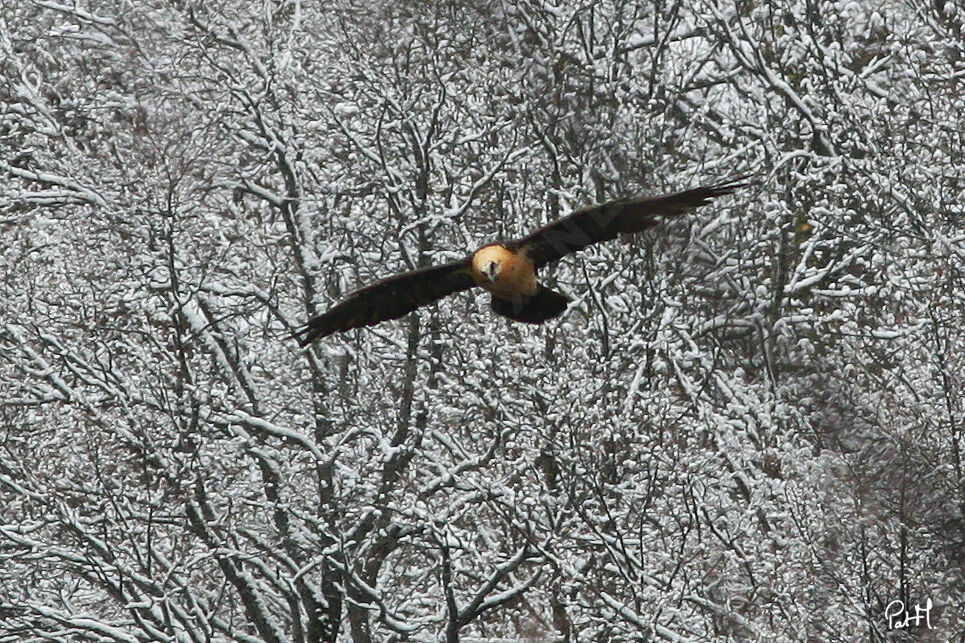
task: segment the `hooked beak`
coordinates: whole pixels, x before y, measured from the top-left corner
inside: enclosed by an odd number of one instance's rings
[[[491,282],[495,282],[497,277],[497,266],[496,262],[490,262],[483,270],[483,275],[487,277]]]

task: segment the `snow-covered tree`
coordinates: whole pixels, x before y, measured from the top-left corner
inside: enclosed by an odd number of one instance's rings
[[[0,640],[194,641],[475,640],[911,640],[927,626],[889,631],[889,604],[933,604],[931,634],[947,640],[965,635],[965,396],[965,57],[964,12],[954,2],[835,0],[564,2],[482,0],[476,3],[141,2],[32,0],[0,7]],[[287,335],[356,286],[394,272],[459,258],[494,238],[513,238],[587,203],[702,184],[744,173],[753,183],[734,196],[634,238],[595,247],[546,271],[546,279],[575,300],[565,317],[537,328],[492,316],[485,297],[463,293],[397,321],[330,337],[302,352]]]

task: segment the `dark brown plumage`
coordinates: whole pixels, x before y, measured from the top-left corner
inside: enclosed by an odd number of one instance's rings
[[[702,187],[659,197],[641,197],[618,200],[581,209],[538,230],[532,234],[507,245],[513,248],[525,249],[536,269],[570,254],[580,251],[590,245],[615,239],[621,234],[640,232],[656,224],[654,217],[665,217],[679,215],[691,209],[709,204],[713,198],[728,194],[745,185],[746,176],[711,187]]]
[[[470,273],[471,256],[463,260],[399,274],[373,283],[350,293],[338,304],[323,314],[314,318],[294,336],[301,336],[300,345],[306,346],[316,340],[336,332],[343,331],[401,317],[410,312],[446,296],[473,287],[475,283]]]
[[[538,284],[535,272],[546,265],[594,244],[616,239],[620,234],[640,232],[656,224],[656,217],[674,216],[707,204],[714,198],[728,194],[745,185],[743,177],[714,186],[697,188],[663,196],[623,199],[579,210],[518,240],[484,246],[463,260],[400,274],[381,280],[350,293],[344,300],[323,314],[313,318],[295,334],[303,347],[332,333],[375,324],[399,317],[448,295],[477,286],[492,292],[492,308],[495,313],[517,321],[537,324],[560,315],[565,311],[570,298]]]

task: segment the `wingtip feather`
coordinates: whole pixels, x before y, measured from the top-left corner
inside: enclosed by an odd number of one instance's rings
[[[738,189],[752,185],[755,181],[753,179],[754,175],[750,173],[746,173],[726,180],[708,189],[716,195],[722,195],[729,194]]]
[[[311,328],[306,324],[305,326],[288,335],[286,339],[290,340],[295,339],[300,347],[306,347],[312,343],[313,339],[310,334]]]
[[[293,339],[297,341],[298,345],[302,348],[306,348],[316,341],[332,334],[335,330],[330,330],[326,331],[317,327],[313,327],[311,321],[286,337],[290,340]]]

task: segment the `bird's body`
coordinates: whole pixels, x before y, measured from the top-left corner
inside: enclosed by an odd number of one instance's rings
[[[537,271],[544,266],[590,245],[614,239],[620,235],[639,232],[656,224],[656,217],[673,216],[709,203],[712,198],[728,194],[745,184],[738,179],[715,186],[698,188],[660,197],[625,199],[583,209],[539,229],[529,236],[506,243],[492,243],[485,245],[463,260],[395,275],[354,291],[335,307],[311,320],[295,334],[303,346],[330,334],[397,318],[450,294],[478,286],[492,293],[492,311],[516,321],[538,324],[559,316],[566,310],[570,298],[541,285],[537,278]]]

